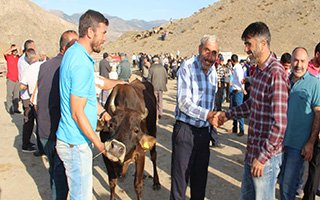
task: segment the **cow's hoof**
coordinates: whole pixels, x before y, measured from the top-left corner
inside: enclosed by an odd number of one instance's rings
[[[161,187],[160,183],[155,184],[153,186],[153,190],[160,190],[161,188]]]

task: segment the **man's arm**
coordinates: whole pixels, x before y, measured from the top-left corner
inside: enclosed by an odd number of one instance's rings
[[[84,134],[95,146],[100,152],[104,152],[105,148],[104,149],[104,145],[100,140],[92,128],[89,121],[86,116],[84,110],[85,106],[87,102],[87,100],[88,99],[77,96],[71,94],[70,98],[70,102],[72,117],[73,118],[80,129]]]
[[[18,50],[17,46],[13,46],[15,47],[11,47],[4,52],[4,56],[8,55],[9,54],[14,50],[17,50],[18,52]]]
[[[97,76],[95,82],[97,86],[101,89],[105,90],[109,90],[113,88],[118,84],[129,84],[125,81],[121,80],[114,80],[102,77],[103,76],[99,76],[98,78]]]
[[[312,127],[311,134],[307,142],[303,148],[301,154],[304,158],[306,161],[310,161],[312,159],[313,153],[313,148],[316,141],[318,140],[320,128],[320,106],[317,106],[313,109],[315,114],[314,116],[313,123]]]

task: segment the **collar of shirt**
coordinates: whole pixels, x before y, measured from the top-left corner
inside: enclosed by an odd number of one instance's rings
[[[85,46],[83,46],[77,42],[75,42],[74,45],[77,45],[80,50],[84,53],[93,64],[95,63],[94,59],[93,59],[84,47]]]
[[[298,81],[294,82],[293,81],[294,74],[292,72],[289,77],[290,83],[290,87],[292,88],[295,83],[302,79],[304,79],[309,76],[310,76],[310,74],[307,70],[306,72]]]
[[[214,70],[213,68],[215,67],[215,63],[213,63],[213,65],[208,69],[208,73],[207,74],[203,71],[201,62],[200,61],[200,55],[196,57],[196,62],[195,67],[197,70],[201,70],[206,76],[209,76],[212,72]]]
[[[259,65],[257,68],[259,71],[264,71],[266,68],[271,66],[271,61],[272,63],[275,59],[276,61],[276,59],[273,52],[272,53],[271,51],[269,56],[263,65],[263,66],[260,67]]]

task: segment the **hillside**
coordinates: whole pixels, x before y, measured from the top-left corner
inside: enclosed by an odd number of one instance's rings
[[[155,27],[167,22],[166,20],[161,20],[149,21],[133,19],[134,20],[125,20],[121,18],[116,16],[112,16],[104,13],[104,16],[109,20],[109,24],[107,40],[110,41],[114,41],[119,38],[122,34],[128,31],[138,31],[150,29],[150,28]],[[82,13],[78,13],[70,15],[68,15],[61,11],[57,10],[50,10],[50,12],[56,15],[65,20],[74,24],[78,24],[80,16],[82,15]]]
[[[43,50],[45,52],[50,56],[54,56],[58,52],[59,48],[59,38],[62,32],[68,29],[72,29],[77,30],[77,27],[73,24],[66,21],[44,10],[29,0],[0,0],[1,9],[0,16],[0,36],[0,54],[4,51],[9,47],[12,42],[22,47],[25,40],[29,39],[33,39],[36,43],[37,49],[39,51]]]
[[[246,26],[255,21],[263,21],[267,23],[271,31],[272,38],[271,45],[271,49],[279,56],[286,51],[291,52],[295,46],[303,46],[307,48],[312,57],[314,46],[319,42],[320,30],[315,27],[320,27],[320,22],[318,19],[318,12],[320,9],[320,1],[316,0],[285,0],[281,1],[267,0],[222,0],[200,10],[189,17],[165,24],[161,26],[163,29],[160,33],[145,37],[139,37],[147,34],[144,32],[132,32],[125,34],[116,41],[109,45],[107,49],[111,52],[119,52],[124,51],[128,53],[137,52],[159,53],[164,52],[168,52],[175,53],[178,49],[184,57],[185,56],[197,53],[197,47],[201,36],[205,34],[216,34],[219,39],[221,51],[229,51],[240,54],[245,54],[243,51],[243,43],[240,37]],[[162,31],[169,31],[168,37],[165,41],[159,40]]]

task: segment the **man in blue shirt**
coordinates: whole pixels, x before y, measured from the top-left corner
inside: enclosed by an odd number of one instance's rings
[[[320,82],[312,75],[307,71],[308,65],[308,54],[305,48],[301,47],[298,47],[293,50],[291,59],[292,73],[289,78],[291,85],[290,93],[288,101],[288,109],[287,113],[288,121],[284,141],[284,159],[281,167],[280,180],[280,192],[282,200],[290,200],[295,199],[296,188],[298,187],[300,171],[305,160],[310,161],[313,155],[313,151],[314,145],[317,140],[320,128]]]
[[[186,199],[185,195],[187,186],[190,178],[191,195],[191,199],[204,199],[207,179],[210,150],[209,152],[210,131],[214,131],[210,126],[208,119],[213,117],[215,113],[214,111],[215,94],[217,90],[217,74],[214,65],[219,52],[218,43],[216,37],[212,35],[204,35],[200,41],[199,50],[199,56],[193,57],[183,63],[178,71],[177,96],[177,104],[175,114],[176,121],[174,127],[172,137],[171,190],[170,199]]]
[[[101,13],[91,10],[89,10],[80,17],[79,26],[79,40],[71,47],[65,53],[61,63],[60,72],[60,99],[61,117],[56,135],[57,135],[57,142],[56,146],[57,152],[63,163],[66,170],[66,174],[68,181],[69,191],[71,200],[85,200],[92,199],[92,187],[93,183],[92,172],[92,143],[101,152],[105,151],[104,145],[95,132],[97,121],[97,114],[107,120],[111,119],[107,112],[103,112],[102,106],[98,105],[96,97],[94,71],[94,59],[89,55],[93,52],[100,53],[107,31],[108,21]]]

